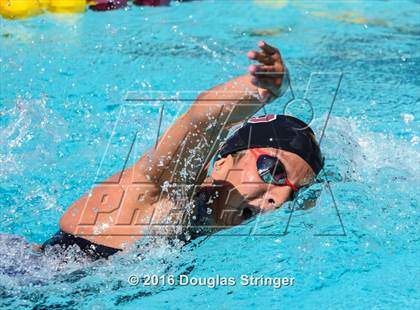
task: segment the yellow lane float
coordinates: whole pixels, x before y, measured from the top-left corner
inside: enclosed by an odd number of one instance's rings
[[[39,0],[0,0],[0,13],[4,18],[11,19],[15,19],[26,18],[38,15],[43,13],[43,9],[41,4]]]
[[[49,0],[48,9],[48,11],[55,13],[82,13],[86,11],[86,0]]]
[[[87,0],[0,0],[0,15],[8,19],[17,19],[26,18],[34,16],[41,14],[46,10],[47,10],[53,13],[82,13],[86,11]]]
[[[51,0],[38,0],[41,6],[41,7],[46,8],[47,8],[50,1]]]

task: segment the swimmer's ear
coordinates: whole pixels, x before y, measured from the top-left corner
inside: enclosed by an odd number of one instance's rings
[[[234,157],[230,154],[225,157],[218,159],[214,164],[214,172],[219,174],[225,172],[223,171],[227,168],[228,170],[233,166],[234,162]]]
[[[229,157],[231,157],[231,155],[227,155],[226,157],[221,158],[216,161],[215,160],[214,167],[217,171],[218,170],[227,164]]]

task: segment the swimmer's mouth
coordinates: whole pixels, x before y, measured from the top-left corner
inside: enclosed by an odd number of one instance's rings
[[[242,216],[243,220],[247,220],[253,217],[256,213],[257,212],[254,212],[251,208],[247,207],[242,210]]]
[[[242,218],[243,220],[247,220],[255,216],[261,212],[260,208],[256,208],[255,206],[247,206],[242,209]]]
[[[247,203],[246,203],[236,207],[236,212],[226,212],[223,221],[224,225],[231,226],[239,225],[243,222],[248,220],[254,217],[258,214],[262,212],[262,211],[258,206],[254,206]]]

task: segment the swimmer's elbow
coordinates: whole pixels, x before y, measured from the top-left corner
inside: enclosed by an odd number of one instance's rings
[[[200,124],[206,124],[210,119],[220,117],[220,114],[223,109],[223,106],[219,104],[223,103],[223,100],[207,93],[203,92],[196,98],[194,102],[185,116],[193,123]]]
[[[70,234],[74,234],[74,233],[76,226],[74,223],[74,221],[69,218],[68,211],[65,213],[64,213],[59,222],[60,231],[61,230]]]

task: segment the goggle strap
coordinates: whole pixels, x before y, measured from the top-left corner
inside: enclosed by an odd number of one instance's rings
[[[287,184],[294,192],[298,192],[299,190],[293,183],[289,181],[290,180],[286,178],[285,180],[285,184]]]

